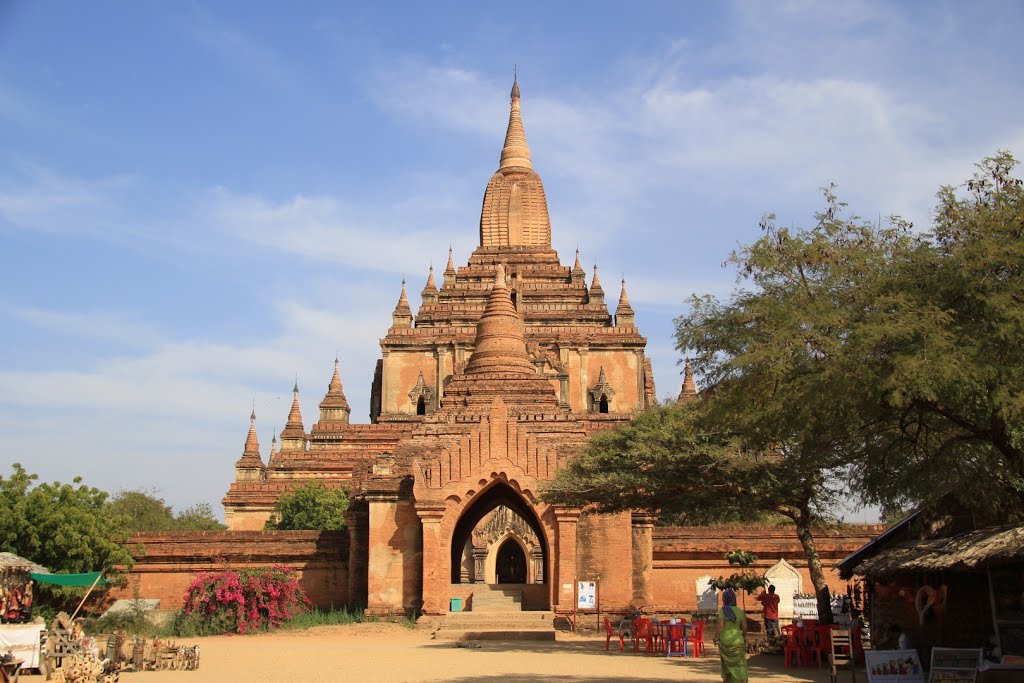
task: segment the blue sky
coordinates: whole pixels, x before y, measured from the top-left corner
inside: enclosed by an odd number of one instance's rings
[[[480,203],[503,144],[513,64],[518,64],[525,129],[549,199],[554,244],[568,264],[578,244],[586,267],[596,262],[612,301],[623,273],[663,398],[677,393],[680,380],[671,326],[691,293],[729,294],[736,274],[721,264],[735,246],[756,240],[761,214],[775,211],[781,223],[807,224],[820,204],[819,186],[834,181],[853,212],[873,219],[899,213],[926,227],[937,188],[969,177],[976,162],[1000,148],[1024,156],[1024,94],[1019,62],[1024,6],[1017,2],[742,2],[520,3],[48,2],[0,1],[0,472],[19,462],[48,480],[81,476],[103,489],[154,488],[177,509],[199,501],[219,505],[241,452],[254,400],[263,454],[286,417],[296,374],[307,428],[313,423],[337,353],[354,420],[367,422],[371,375],[405,273],[414,309],[430,263],[443,267],[449,243],[462,264],[476,245]]]

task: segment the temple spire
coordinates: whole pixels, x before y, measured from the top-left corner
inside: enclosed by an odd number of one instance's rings
[[[455,276],[456,272],[453,260],[453,250],[450,245],[448,252],[448,258],[447,262],[446,267],[443,274],[446,281],[450,278]]]
[[[393,312],[393,327],[411,327],[413,319],[412,313],[409,304],[406,291],[406,279],[403,277],[400,297]]]
[[[429,269],[428,277],[425,285],[421,293],[421,299],[423,304],[432,304],[437,302],[438,291],[435,283],[432,264]]]
[[[604,291],[599,279],[597,266],[595,262],[592,281],[589,290],[589,302],[592,304],[604,304]]]
[[[678,402],[686,402],[697,398],[697,392],[693,378],[692,371],[689,359],[685,359],[684,378],[679,396],[678,397]]]
[[[512,302],[507,286],[504,266],[499,263],[496,268],[495,277],[487,305],[477,326],[475,348],[465,370],[467,374],[498,371],[504,371],[536,376],[536,370],[527,353],[524,330],[521,319]]]
[[[499,169],[514,167],[520,167],[532,169],[532,162],[520,111],[520,94],[516,72],[511,92],[511,100],[509,121],[503,149],[501,153]]]
[[[575,261],[570,273],[571,282],[581,285],[585,288],[585,272],[581,264],[579,247],[577,247],[575,254]]]
[[[621,290],[619,299],[615,314],[616,326],[626,326],[630,327],[634,325],[634,311],[631,307],[626,289],[626,285],[624,277],[621,282]]]
[[[281,433],[281,444],[282,450],[291,450],[296,449],[305,450],[306,435],[304,429],[298,395],[297,378],[293,389],[293,401],[285,427]]]
[[[350,407],[345,396],[340,376],[339,361],[337,356],[334,363],[334,368],[327,392],[319,405],[321,422],[341,422],[345,424],[349,424]]]
[[[259,444],[256,429],[256,417],[254,407],[250,415],[250,424],[242,455],[235,464],[236,476],[236,481],[257,480],[264,478],[265,474],[265,467],[259,452]]]
[[[250,416],[250,425],[245,444],[244,450],[244,454],[254,454],[259,457],[260,448],[257,435],[255,421],[256,423],[256,417],[254,407]]]

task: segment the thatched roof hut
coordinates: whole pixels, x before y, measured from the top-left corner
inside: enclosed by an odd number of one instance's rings
[[[8,568],[21,569],[27,572],[46,573],[50,571],[48,569],[25,558],[9,552],[0,552],[0,568]]]
[[[1024,563],[1024,527],[1016,525],[1004,525],[962,532],[950,536],[924,540],[913,538],[899,542],[868,544],[839,563],[839,567],[842,577],[849,578],[853,573],[882,580],[893,575],[915,572],[943,572],[972,571]]]

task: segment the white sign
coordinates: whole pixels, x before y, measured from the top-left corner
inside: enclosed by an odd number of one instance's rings
[[[577,609],[596,609],[596,582],[579,581],[577,584]]]
[[[803,598],[795,598],[793,600],[793,617],[799,619],[807,618],[812,619],[818,619],[817,599],[815,597]]]
[[[865,650],[868,683],[924,683],[924,672],[917,651],[911,650]]]

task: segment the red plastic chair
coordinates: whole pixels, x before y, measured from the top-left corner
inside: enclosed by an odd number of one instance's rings
[[[810,627],[805,627],[805,638],[804,642],[805,648],[805,655],[809,664],[811,660],[816,661],[818,668],[822,668],[823,662],[828,662],[828,658],[831,653],[831,632],[834,625],[817,625]]]
[[[704,633],[705,625],[705,621],[695,621],[693,628],[693,632],[690,639],[692,646],[692,652],[694,657],[705,655]]]
[[[604,616],[604,623],[606,630],[606,643],[605,650],[609,652],[611,638],[617,634],[620,641],[620,652],[624,651],[624,637],[622,633],[617,633],[613,628],[608,618]]]
[[[654,637],[652,623],[647,618],[641,618],[634,621],[634,652],[638,652],[641,641],[644,643],[644,649],[645,653],[653,652],[654,642]]]
[[[653,646],[655,652],[661,652],[665,650],[665,644],[667,628],[667,623],[661,622],[655,619],[651,619],[651,627]]]
[[[784,665],[787,669],[792,666],[802,666],[805,658],[804,650],[802,646],[802,630],[794,625],[788,625],[780,627],[784,641]]]

